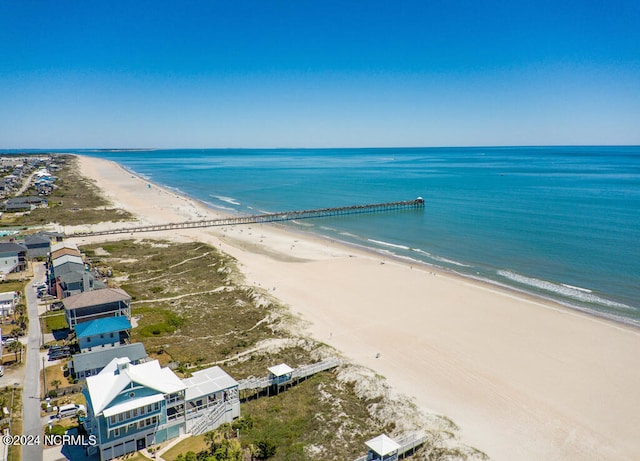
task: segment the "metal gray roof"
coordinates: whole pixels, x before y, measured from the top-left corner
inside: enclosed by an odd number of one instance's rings
[[[127,358],[131,361],[137,361],[147,357],[143,343],[134,343],[116,347],[102,348],[89,352],[73,355],[73,367],[76,373],[91,370],[104,368],[108,364],[115,358]]]

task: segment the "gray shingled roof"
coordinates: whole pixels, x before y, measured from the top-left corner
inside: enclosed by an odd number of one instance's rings
[[[65,298],[62,301],[66,309],[71,310],[91,306],[123,301],[131,301],[131,296],[123,290],[118,288],[104,288],[102,289],[89,291],[85,292]]]
[[[21,252],[26,252],[27,248],[14,242],[0,242],[0,253]]]

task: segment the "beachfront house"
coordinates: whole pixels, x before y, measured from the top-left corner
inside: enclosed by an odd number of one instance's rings
[[[100,349],[117,347],[127,342],[129,338],[129,332],[132,327],[129,319],[125,316],[115,316],[96,319],[76,325],[75,331],[79,346],[81,352],[89,352],[95,349]]]
[[[13,314],[14,313],[14,309],[18,301],[18,293],[14,291],[4,292],[0,293],[0,317],[4,318]]]
[[[77,380],[82,380],[90,376],[95,376],[107,366],[114,358],[127,358],[133,364],[141,363],[147,356],[143,343],[133,343],[131,344],[126,344],[115,347],[93,349],[89,352],[83,352],[74,355],[69,363],[69,371]]]
[[[23,271],[28,267],[27,254],[27,248],[14,242],[0,242],[0,273],[6,274]]]
[[[218,366],[214,366],[200,371],[194,372],[190,378],[183,379],[186,389],[185,393],[187,426],[187,430],[193,435],[198,435],[215,429],[224,423],[229,423],[240,416],[240,402],[238,396],[239,383]]]
[[[131,316],[131,311],[130,306],[131,300],[131,296],[122,289],[114,288],[105,288],[94,290],[67,297],[62,300],[65,310],[66,319],[68,324],[71,329],[75,329],[78,324],[101,318],[123,316],[130,320]]]
[[[161,368],[158,361],[154,360],[134,365],[127,358],[114,358],[98,375],[86,377],[83,393],[87,402],[87,416],[84,422],[84,426],[89,435],[95,435],[97,444],[88,448],[90,455],[98,454],[101,461],[110,460],[184,434],[186,430],[184,407],[185,384],[168,368]],[[169,411],[173,417],[168,417]]]

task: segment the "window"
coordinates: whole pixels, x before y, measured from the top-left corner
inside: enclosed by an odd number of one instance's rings
[[[125,415],[125,419],[131,419],[131,411],[127,411]]]
[[[115,424],[116,420],[116,419],[115,415],[111,415],[113,416],[110,416],[110,424]]]
[[[121,422],[124,420],[124,416],[121,412],[119,415],[118,413],[118,421]]]
[[[119,437],[120,433],[120,428],[117,428],[113,430],[113,436],[115,437]]]
[[[134,409],[133,410],[133,416],[134,418],[138,416],[138,409],[136,408]]]

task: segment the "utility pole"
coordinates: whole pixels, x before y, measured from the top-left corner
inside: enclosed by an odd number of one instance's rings
[[[42,366],[43,374],[44,392],[44,397],[45,399],[48,393],[47,390],[46,369],[45,366],[45,361],[43,356],[42,359]]]

